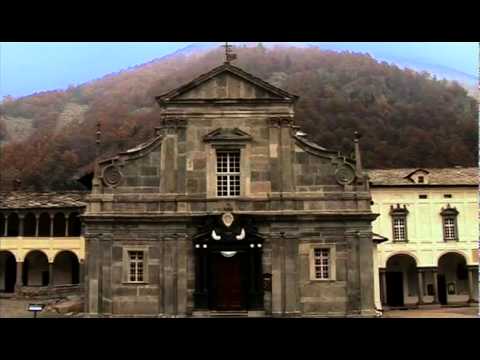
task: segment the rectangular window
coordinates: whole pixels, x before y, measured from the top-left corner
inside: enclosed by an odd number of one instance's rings
[[[239,149],[234,151],[217,151],[217,165],[216,169],[217,177],[217,196],[221,197],[240,196],[240,153]]]
[[[424,183],[424,177],[422,176],[418,176],[418,183]]]
[[[419,194],[419,198],[422,199],[426,199],[429,197],[425,194],[421,194],[420,196]]]
[[[314,263],[315,279],[323,280],[330,279],[330,249],[321,248],[323,249],[314,249]]]
[[[452,198],[452,195],[450,194],[444,194],[444,198]]]
[[[444,220],[444,237],[445,241],[454,240],[456,240],[456,226],[455,219],[450,217],[445,217]]]
[[[144,282],[144,251],[128,251],[129,270],[128,277],[128,282]]]
[[[402,216],[395,216],[397,217],[393,217],[393,241],[406,241],[406,218]]]

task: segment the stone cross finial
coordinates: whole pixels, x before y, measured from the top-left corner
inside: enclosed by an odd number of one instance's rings
[[[228,42],[225,42],[225,45],[222,46],[225,48],[225,63],[228,64],[232,61],[236,59],[237,59],[237,55],[232,52],[233,45],[228,45]]]

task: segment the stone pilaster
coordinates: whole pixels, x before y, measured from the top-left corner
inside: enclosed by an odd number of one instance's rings
[[[468,302],[470,303],[477,302],[475,301],[474,292],[474,273],[475,269],[473,268],[468,268],[468,291],[469,295]]]
[[[382,269],[384,270],[380,270],[380,282],[381,282],[380,286],[381,294],[381,301],[382,305],[386,305],[387,303],[387,287],[386,274],[386,270]]]

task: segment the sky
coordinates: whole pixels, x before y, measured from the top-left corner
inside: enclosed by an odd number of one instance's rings
[[[105,75],[135,66],[169,54],[192,44],[188,42],[135,43],[9,43],[0,43],[0,99],[7,95],[17,98],[42,91],[64,89],[71,85],[78,85],[101,77]],[[477,77],[479,56],[478,51],[478,43],[445,43],[438,42],[430,43],[311,43],[326,49],[337,50],[347,50],[359,52],[368,52],[378,58],[390,58],[410,60],[427,64],[443,66]]]

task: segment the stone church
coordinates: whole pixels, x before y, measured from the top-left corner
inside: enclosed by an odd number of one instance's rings
[[[83,217],[85,225],[85,312],[91,316],[142,316],[179,317],[224,315],[239,316],[367,316],[375,314],[373,253],[375,249],[371,223],[378,216],[371,212],[368,179],[361,165],[358,137],[355,141],[356,156],[354,160],[309,141],[294,123],[294,106],[298,97],[276,87],[232,65],[227,58],[226,62],[187,84],[155,98],[163,113],[151,139],[112,158],[98,160],[86,211]]]

